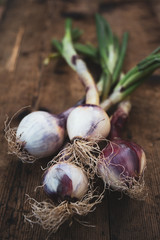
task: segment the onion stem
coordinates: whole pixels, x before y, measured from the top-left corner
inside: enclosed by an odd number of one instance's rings
[[[63,39],[62,40],[62,46],[58,41],[58,45],[56,41],[56,46],[57,48],[68,64],[74,71],[76,71],[80,79],[85,87],[86,91],[86,104],[92,104],[99,105],[99,96],[97,88],[95,83],[85,63],[78,55],[74,47],[72,40],[71,27],[72,21],[69,19],[67,19],[65,25],[65,34]]]
[[[100,57],[100,64],[102,69],[103,81],[103,85],[102,100],[105,100],[108,96],[111,89],[111,87],[113,87],[117,81],[120,75],[121,70],[124,60],[128,39],[128,35],[126,32],[123,36],[123,38],[121,46],[120,45],[117,36],[113,34],[111,29],[108,23],[103,17],[98,14],[96,14],[96,26],[97,32],[98,46],[98,50]]]
[[[120,76],[126,52],[128,39],[128,33],[124,33],[122,41],[122,43],[120,44],[116,35],[113,34],[111,29],[107,21],[102,17],[98,14],[96,14],[96,28],[97,32],[98,46],[97,48],[90,44],[86,44],[86,45],[79,43],[75,43],[74,46],[77,51],[83,55],[88,57],[93,61],[98,64],[100,64],[102,71],[99,82],[97,84],[98,90],[102,100],[105,100],[118,81]]]
[[[124,33],[123,37],[120,51],[118,59],[116,63],[115,68],[114,70],[112,79],[113,79],[112,83],[112,87],[116,82],[117,80],[120,76],[121,71],[123,64],[125,55],[126,55],[127,46],[128,38],[128,33],[126,33],[128,32]]]
[[[63,51],[63,46],[65,41],[67,42],[66,47],[69,50],[72,45],[73,54],[77,51],[81,53],[90,57],[93,61],[98,63],[101,65],[102,73],[99,81],[97,85],[98,89],[100,95],[102,100],[101,107],[107,111],[112,105],[116,104],[121,101],[135,90],[139,86],[158,68],[160,67],[160,47],[154,50],[148,57],[143,60],[133,68],[124,76],[120,78],[121,71],[125,56],[127,47],[128,37],[128,33],[124,33],[121,45],[119,43],[117,37],[113,34],[111,29],[108,23],[103,17],[96,13],[96,24],[98,44],[98,48],[88,44],[84,45],[78,43],[73,46],[72,41],[73,37],[71,37],[72,30],[71,27],[71,21],[66,24],[66,38],[70,40],[61,41],[63,44],[55,42],[56,48],[60,51],[64,58],[69,58],[68,64],[78,72],[79,76],[81,75],[81,70],[79,73],[77,70],[75,65],[74,67],[67,51]],[[87,69],[83,69],[85,70],[82,78],[86,75],[89,80],[91,75],[87,76]],[[85,82],[86,90],[90,89],[90,81],[86,84]],[[68,43],[71,46],[67,47]],[[95,91],[91,90],[92,94]]]
[[[130,94],[148,78],[154,71],[160,67],[160,54],[154,54],[152,53],[133,68],[123,77],[122,77],[118,83],[115,87],[113,91],[108,98],[101,103],[101,107],[106,110],[107,110],[114,104],[116,104],[121,101]]]

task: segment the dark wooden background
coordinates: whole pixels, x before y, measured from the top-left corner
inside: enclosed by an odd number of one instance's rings
[[[25,193],[44,200],[44,196],[34,192],[35,187],[41,183],[41,177],[42,173],[41,166],[45,167],[48,158],[32,164],[23,164],[14,156],[7,154],[7,143],[4,138],[4,122],[6,118],[6,114],[10,117],[22,107],[30,105],[32,110],[45,108],[55,113],[65,110],[83,96],[84,92],[75,73],[63,64],[52,63],[46,67],[42,65],[43,60],[51,51],[50,41],[52,37],[60,39],[63,35],[65,17],[70,16],[74,17],[74,25],[84,29],[83,40],[96,43],[94,16],[95,12],[100,12],[109,22],[115,33],[120,37],[125,30],[130,33],[128,52],[125,63],[124,69],[128,70],[160,44],[160,2],[151,0],[132,1],[118,0],[111,1],[97,0],[67,0],[51,0],[45,1],[23,0],[9,0],[5,6],[0,0],[0,28],[0,239],[35,240],[46,239],[48,233],[37,225],[31,226],[24,222],[23,214],[29,212],[29,207],[25,202]],[[160,182],[160,72],[158,71],[132,95],[132,102],[133,106],[125,135],[143,146],[147,156],[147,168],[145,174],[146,184],[149,190],[149,197],[145,202],[132,200],[125,196],[121,200],[119,193],[107,192],[102,204],[97,207],[96,211],[88,215],[85,219],[90,224],[95,225],[95,228],[85,227],[76,222],[70,227],[66,224],[55,234],[48,239],[63,240],[92,240],[156,240],[160,239],[160,190],[159,186]],[[18,55],[13,62],[13,67],[11,62],[17,37],[21,38],[18,44]],[[13,127],[19,124],[20,116],[13,120]]]

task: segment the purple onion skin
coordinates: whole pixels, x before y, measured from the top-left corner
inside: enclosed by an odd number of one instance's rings
[[[103,156],[103,160],[105,164],[109,164],[109,169],[113,170],[116,175],[123,177],[131,177],[136,179],[141,173],[141,161],[143,153],[142,149],[139,145],[129,141],[123,140],[119,138],[115,139],[113,140],[115,141],[109,142],[109,144],[102,150]]]
[[[85,99],[84,98],[80,100],[72,107],[71,107],[65,111],[57,115],[55,115],[59,120],[59,126],[64,127],[62,128],[66,128],[66,123],[68,116],[75,107],[79,106],[84,103]]]
[[[114,174],[117,179],[127,179],[127,177],[133,178],[136,180],[138,180],[144,169],[146,164],[146,159],[145,154],[142,148],[137,144],[133,142],[127,140],[123,140],[121,137],[123,129],[128,118],[128,114],[129,112],[124,111],[124,109],[120,106],[115,112],[112,117],[111,120],[111,128],[109,136],[110,141],[102,151],[98,165],[98,170],[101,176],[102,174],[104,179],[105,178],[106,178],[103,166],[107,166],[107,169],[111,170]]]
[[[70,201],[76,201],[77,199],[81,199],[85,194],[87,192],[88,186],[88,179],[86,175],[82,169],[74,164],[66,162],[60,162],[53,165],[45,172],[43,180],[43,185],[45,193],[55,202],[60,202],[65,200]]]
[[[57,191],[57,193],[60,197],[61,195],[63,199],[66,197],[71,195],[73,188],[71,179],[65,174],[62,178],[59,185]]]
[[[75,200],[70,198],[72,197],[70,197],[73,190],[72,181],[63,171],[62,169],[58,169],[57,173],[58,172],[61,175],[63,175],[62,178],[59,178],[59,183],[57,187],[56,191],[50,191],[45,183],[44,188],[45,193],[51,198],[49,199],[51,199],[55,202],[59,202],[65,200],[71,201]],[[44,177],[45,179],[45,177],[49,170],[45,173]]]
[[[120,106],[115,112],[112,117],[111,120],[111,128],[109,136],[109,139],[112,140],[115,138],[120,138],[122,136],[122,132],[126,123],[128,119],[128,114],[125,112],[124,111]]]

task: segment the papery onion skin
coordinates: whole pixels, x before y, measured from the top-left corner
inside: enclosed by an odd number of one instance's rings
[[[21,147],[25,150],[30,154],[36,157],[40,158],[49,156],[57,152],[62,145],[64,140],[65,135],[64,120],[59,118],[55,115],[53,115],[47,112],[41,111],[36,111],[29,114],[25,117],[22,120],[19,125],[17,129],[16,135],[17,143],[18,143],[23,146]]]
[[[69,115],[67,121],[67,130],[70,140],[72,140],[75,138],[80,138],[88,140],[96,138],[103,139],[107,137],[109,133],[110,129],[110,121],[108,116],[104,110],[100,107],[96,105],[90,104],[87,104],[76,107]]]
[[[103,149],[98,161],[97,168],[98,173],[106,183],[114,189],[118,189],[120,190],[124,189],[126,190],[132,187],[135,183],[141,192],[143,187],[140,183],[143,176],[143,173],[146,166],[146,157],[142,147],[135,143],[128,140],[123,140],[121,137],[124,126],[128,118],[129,113],[131,108],[131,103],[128,101],[123,101],[118,107],[111,119],[111,130],[109,136],[110,141],[109,141],[104,149]]]
[[[80,199],[84,196],[88,189],[88,180],[86,175],[82,170],[81,168],[73,164],[65,162],[61,163],[58,163],[52,166],[46,171],[44,175],[43,182],[44,190],[49,197],[54,201],[57,201],[68,200],[72,201],[76,199]]]
[[[127,184],[127,180],[133,178],[135,178],[137,181],[145,169],[146,163],[146,159],[145,154],[143,150],[138,144],[120,139],[115,139],[114,142],[109,142],[107,146],[103,149],[98,165],[98,172],[99,174],[105,181],[107,183],[113,188],[117,188],[116,182],[121,181],[122,181]]]

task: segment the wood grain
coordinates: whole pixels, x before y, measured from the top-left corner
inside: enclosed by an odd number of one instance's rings
[[[9,239],[28,240],[46,239],[48,233],[37,225],[31,227],[28,223],[24,223],[24,215],[31,210],[26,202],[26,194],[42,200],[45,196],[38,191],[34,192],[35,187],[41,184],[41,177],[42,173],[41,166],[45,167],[47,162],[50,158],[41,160],[33,164],[23,164],[14,156],[7,154],[7,144],[4,138],[4,122],[7,116],[12,117],[14,113],[22,107],[30,105],[28,111],[45,108],[54,113],[59,113],[71,106],[84,95],[84,91],[75,73],[66,66],[63,61],[59,62],[53,62],[46,67],[42,66],[43,60],[51,51],[50,41],[53,37],[59,39],[63,36],[65,17],[69,16],[74,18],[74,25],[84,29],[84,35],[81,40],[96,43],[96,39],[94,19],[94,14],[98,11],[108,20],[116,34],[121,37],[124,31],[128,31],[130,35],[128,50],[124,68],[128,70],[160,44],[160,27],[159,1],[124,1],[120,0],[112,1],[97,0],[93,1],[61,1],[30,1],[13,0],[8,3],[8,9],[0,25],[0,132],[0,229],[0,239],[5,240]],[[125,134],[128,137],[143,146],[147,156],[147,167],[145,176],[146,184],[149,190],[149,198],[144,202],[132,200],[115,192],[107,192],[102,204],[97,207],[96,211],[88,215],[84,220],[95,227],[85,227],[74,221],[71,227],[66,224],[54,235],[47,239],[63,240],[82,239],[91,240],[120,240],[124,239],[131,240],[160,240],[160,219],[159,215],[160,207],[160,191],[159,187],[160,181],[160,109],[160,72],[158,71],[142,85],[132,96],[133,107]],[[6,69],[6,65],[12,53],[19,28],[24,28],[23,38],[20,44],[19,54],[16,60],[16,69],[12,73]],[[17,115],[11,124],[17,126],[23,115]]]

